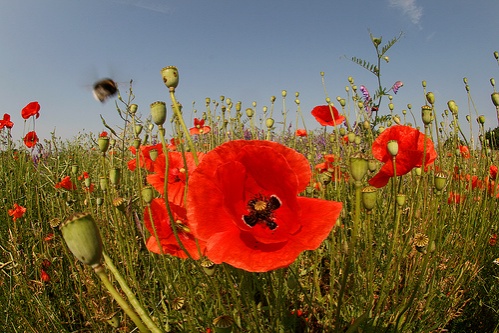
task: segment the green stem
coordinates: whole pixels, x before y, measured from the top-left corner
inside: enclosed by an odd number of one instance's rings
[[[131,309],[129,305],[123,297],[119,294],[110,281],[105,271],[104,266],[101,265],[93,269],[99,277],[104,285],[111,295],[117,302],[119,305],[136,325],[140,332],[151,332],[144,324],[136,313]]]
[[[116,279],[125,294],[137,313],[148,328],[151,332],[156,333],[162,333],[162,330],[157,327],[137,299],[118,270],[114,265],[112,261],[109,256],[105,253],[103,253],[104,259],[107,266]]]

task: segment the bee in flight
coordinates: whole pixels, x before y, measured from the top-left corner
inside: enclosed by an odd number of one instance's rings
[[[93,88],[93,94],[96,100],[97,100],[103,103],[109,98],[113,97],[118,91],[117,83],[111,79],[109,78],[104,78],[94,83]]]

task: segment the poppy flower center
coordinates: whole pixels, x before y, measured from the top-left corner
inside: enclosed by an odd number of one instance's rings
[[[273,195],[269,197],[259,194],[247,203],[247,208],[249,213],[243,216],[243,220],[248,226],[253,227],[258,223],[263,223],[271,230],[275,230],[278,226],[276,222],[275,223],[274,211],[280,207],[281,207],[281,201],[277,196]]]

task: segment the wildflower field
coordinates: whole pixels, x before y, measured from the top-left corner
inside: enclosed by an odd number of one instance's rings
[[[39,138],[35,129],[36,119],[43,114],[43,103],[33,101],[20,111],[28,129],[22,140],[11,136],[12,121],[9,113],[0,118],[1,140],[0,187],[3,217],[0,226],[0,331],[10,332],[494,332],[499,325],[497,281],[499,270],[497,236],[499,225],[496,131],[484,130],[485,117],[446,100],[447,110],[435,108],[435,95],[422,84],[426,99],[404,109],[395,107],[395,94],[404,86],[400,80],[385,88],[381,79],[381,64],[398,37],[383,45],[381,38],[370,37],[378,58],[374,64],[355,58],[351,60],[376,76],[380,85],[370,91],[350,77],[345,91],[337,99],[328,96],[312,110],[301,110],[299,94],[272,96],[268,107],[245,106],[227,97],[207,98],[205,108],[194,117],[174,97],[179,86],[179,70],[172,66],[160,70],[171,102],[156,101],[147,112],[133,102],[133,89],[121,91],[115,102],[123,124],[107,124],[104,119],[102,133],[81,135],[69,141]],[[460,127],[477,120],[481,132],[466,138]],[[306,129],[304,112],[316,117],[318,129]],[[499,95],[491,78],[491,103],[499,108]]]

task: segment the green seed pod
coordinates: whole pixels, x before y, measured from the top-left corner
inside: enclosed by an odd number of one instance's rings
[[[358,153],[351,156],[350,161],[350,173],[352,177],[355,181],[362,181],[362,180],[367,173],[368,169],[368,161],[365,155],[361,154],[362,153]]]
[[[499,105],[499,92],[495,92],[491,94],[491,96],[494,106],[498,107]]]
[[[499,52],[498,51],[494,51],[494,58],[497,60],[499,60]]]
[[[71,216],[71,217],[59,226],[64,239],[68,247],[75,257],[84,264],[95,268],[101,265],[102,261],[102,242],[99,231],[93,217],[89,214],[78,213]]]
[[[208,276],[212,276],[215,274],[216,266],[213,262],[206,258],[201,261],[201,265],[203,269],[203,270]]]
[[[429,244],[429,239],[427,235],[421,233],[417,233],[414,237],[414,244],[417,251],[421,253],[426,254],[427,250],[428,242]]]
[[[396,199],[397,204],[400,208],[401,207],[405,204],[406,199],[406,195],[404,194],[397,194]]]
[[[390,111],[393,111],[394,109],[394,104],[393,103],[389,103],[388,106]]]
[[[90,188],[91,184],[91,179],[89,178],[85,178],[84,180],[84,184],[87,189]]]
[[[121,169],[119,168],[113,168],[109,170],[109,179],[111,183],[111,184],[115,185],[115,186],[119,184],[121,177]]]
[[[138,109],[138,105],[136,104],[131,104],[129,107],[129,111],[131,115],[135,115]]]
[[[166,66],[168,67],[164,67],[161,71],[161,74],[163,81],[166,86],[166,87],[175,89],[178,85],[179,81],[179,74],[177,68],[174,66]]]
[[[392,118],[395,123],[399,125],[401,124],[401,120],[399,116],[397,115],[396,115]]]
[[[139,136],[143,129],[143,125],[135,125],[134,130],[136,136]]]
[[[477,119],[477,122],[482,125],[484,124],[486,119],[484,115],[480,115]]]
[[[447,104],[450,111],[453,115],[457,115],[458,113],[458,107],[454,100],[449,100]]]
[[[391,156],[395,157],[398,153],[399,148],[398,143],[396,140],[389,140],[387,144],[387,149]]]
[[[376,159],[369,159],[368,162],[368,169],[371,173],[372,172],[376,171],[377,167],[377,163],[378,164]]]
[[[495,88],[495,80],[496,79],[492,78],[491,77],[490,82],[493,88],[494,86]]]
[[[423,122],[425,125],[429,125],[434,119],[433,111],[432,107],[428,105],[425,105],[421,107],[422,117]]]
[[[152,118],[152,120],[156,125],[161,126],[163,125],[166,119],[167,112],[166,107],[166,103],[161,101],[157,101],[151,104],[150,105],[150,110]]]
[[[274,123],[275,122],[273,118],[267,118],[266,121],[266,125],[268,129],[271,129],[273,127]]]
[[[345,136],[346,134],[346,129],[343,127],[342,126],[339,130],[339,132],[341,136]]]
[[[468,122],[472,121],[471,120],[471,119],[470,115],[466,115],[466,117],[465,117]]]
[[[341,106],[341,107],[345,107],[346,103],[346,100],[342,98],[339,100],[339,102]]]
[[[107,177],[101,176],[99,179],[99,184],[102,191],[106,191],[108,188],[108,181]]]
[[[433,92],[428,92],[426,95],[426,100],[432,105],[436,104],[435,103],[435,96]]]
[[[149,151],[149,155],[151,159],[153,162],[157,159],[158,155],[158,153],[157,149],[152,149]]]
[[[79,172],[78,171],[79,166],[76,164],[74,165],[72,165],[71,168],[71,172],[74,176],[75,175]]]
[[[282,90],[281,94],[283,96],[281,97],[286,97],[287,95],[287,91],[286,90]]]
[[[349,132],[348,135],[348,141],[351,143],[353,143],[355,139],[355,135],[356,136],[354,132]]]
[[[250,118],[252,118],[254,115],[254,110],[250,108],[247,108],[245,111],[247,116]]]
[[[376,187],[372,186],[368,186],[363,189],[362,190],[362,200],[364,208],[368,211],[371,211],[375,206],[377,197],[377,193],[378,189]]]
[[[104,153],[108,150],[109,146],[109,138],[107,137],[99,137],[98,139],[98,143],[99,149],[101,153]]]
[[[422,87],[425,88],[426,88],[427,84],[425,80],[423,80],[422,83]]]
[[[437,191],[441,191],[443,190],[445,186],[447,181],[447,177],[445,173],[441,172],[439,172],[435,174],[434,179],[434,184]]]
[[[98,197],[96,200],[97,205],[100,206],[104,203],[104,199],[102,197]]]
[[[141,142],[142,141],[138,138],[135,138],[132,143],[132,145],[135,149],[139,149]]]

